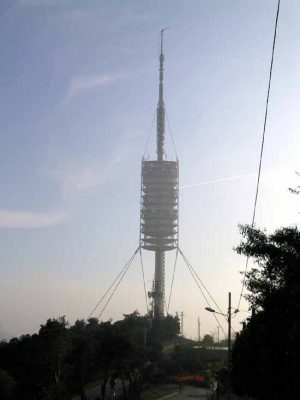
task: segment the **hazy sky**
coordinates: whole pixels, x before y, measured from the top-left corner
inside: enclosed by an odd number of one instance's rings
[[[0,294],[1,336],[33,332],[50,317],[65,315],[71,323],[78,318],[86,318],[101,295],[137,247],[139,230],[140,164],[156,107],[158,91],[158,54],[159,32],[162,27],[171,26],[165,36],[165,101],[180,163],[180,246],[224,311],[227,305],[227,292],[232,291],[234,306],[238,300],[245,259],[231,250],[240,242],[238,224],[251,221],[262,129],[277,0],[175,0],[154,1],[46,0],[1,0],[0,5],[0,251]],[[294,171],[299,170],[300,128],[300,1],[283,0],[280,14],[263,167],[256,222],[270,231],[284,225],[299,223],[299,199],[286,189],[298,183]],[[206,305],[184,264],[179,261],[170,311],[182,311],[186,314],[184,330],[187,335],[196,336],[198,314],[201,319],[203,333],[216,332],[216,322],[204,309]],[[141,270],[137,259],[103,317],[116,319],[136,309],[145,313]],[[153,253],[145,255],[146,285],[150,290],[154,271]],[[167,294],[174,260],[173,251],[167,258]],[[174,155],[171,140],[167,135],[166,145],[169,159]],[[239,321],[248,314],[241,314],[235,320],[235,329],[240,329]],[[148,154],[154,156],[152,139]],[[240,308],[248,308],[244,301]]]

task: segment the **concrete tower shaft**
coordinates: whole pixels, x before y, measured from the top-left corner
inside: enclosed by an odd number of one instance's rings
[[[155,253],[155,266],[154,287],[154,291],[152,295],[153,297],[153,310],[155,318],[164,316],[165,293],[165,255],[164,251],[156,250]]]
[[[159,60],[159,96],[157,108],[157,160],[142,160],[141,206],[140,223],[140,246],[147,250],[155,251],[155,272],[152,292],[150,294],[153,300],[153,311],[156,318],[164,316],[165,290],[165,251],[176,249],[178,244],[178,173],[179,167],[178,160],[174,161],[167,161],[165,158],[165,110],[163,86],[164,58],[163,49],[163,29],[161,32],[161,50]]]

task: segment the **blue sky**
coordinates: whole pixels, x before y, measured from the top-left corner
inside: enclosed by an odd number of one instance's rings
[[[1,332],[4,336],[36,331],[47,318],[65,314],[70,321],[87,316],[99,297],[138,245],[140,164],[155,111],[157,96],[159,32],[162,27],[172,27],[166,32],[165,55],[165,101],[180,163],[180,242],[182,248],[222,308],[226,309],[227,291],[232,290],[233,301],[237,302],[244,259],[231,250],[239,243],[238,223],[249,223],[251,218],[262,129],[274,23],[277,1],[271,0],[245,2],[240,0],[140,1],[17,0],[0,2],[0,116],[1,120],[0,143],[0,284]],[[270,230],[284,225],[299,223],[299,199],[288,193],[287,188],[298,183],[294,171],[299,169],[300,83],[299,72],[300,3],[296,0],[285,0],[281,6],[262,176],[256,224]],[[216,332],[215,321],[202,310],[205,305],[184,265],[179,263],[171,311],[184,311],[186,315],[186,335],[197,335],[196,317],[201,316],[203,332]],[[118,319],[124,311],[145,310],[139,265],[136,261],[103,318]],[[152,254],[145,254],[146,282],[150,290],[153,271]],[[169,254],[167,271],[168,292],[174,254]],[[170,135],[166,137],[168,158],[174,157]],[[153,131],[148,151],[153,156],[154,135]],[[196,186],[192,185],[216,180],[222,181]]]

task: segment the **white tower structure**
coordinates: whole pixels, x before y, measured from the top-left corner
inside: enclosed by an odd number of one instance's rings
[[[159,96],[157,108],[157,160],[142,160],[141,204],[140,217],[140,246],[144,249],[155,252],[155,268],[153,290],[148,294],[153,300],[153,311],[155,319],[164,316],[165,292],[165,252],[176,249],[178,245],[178,212],[179,164],[178,160],[174,161],[167,161],[164,148],[165,142],[165,108],[163,92],[164,57],[163,50],[163,35],[165,28],[161,32],[161,44],[159,60]]]

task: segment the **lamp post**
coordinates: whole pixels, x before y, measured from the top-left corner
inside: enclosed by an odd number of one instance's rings
[[[229,378],[230,378],[231,370],[231,320],[232,314],[237,314],[236,313],[240,311],[236,308],[232,313],[231,308],[231,292],[229,292],[228,295],[228,310],[227,315],[216,311],[210,307],[205,307],[206,310],[212,313],[219,314],[224,316],[227,318],[228,326],[228,364]],[[228,395],[229,400],[231,399],[231,388],[230,379],[229,380],[229,391]]]
[[[231,373],[231,314],[231,292],[229,292],[228,295],[228,363],[229,377]]]

